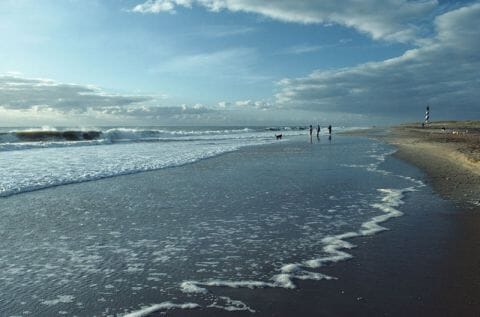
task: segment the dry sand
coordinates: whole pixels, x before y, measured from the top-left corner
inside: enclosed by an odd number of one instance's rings
[[[426,128],[421,128],[420,124],[403,125],[392,128],[391,133],[385,136],[385,140],[399,148],[396,156],[419,167],[427,173],[434,189],[444,197],[454,202],[463,208],[470,210],[480,210],[480,122],[468,121],[466,122],[442,122],[434,123]]]

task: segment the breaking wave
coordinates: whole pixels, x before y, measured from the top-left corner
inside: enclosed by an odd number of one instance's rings
[[[294,135],[299,134],[302,129],[295,127],[259,128],[238,128],[224,129],[172,128],[157,129],[141,128],[121,128],[95,129],[61,129],[47,127],[39,129],[29,129],[5,131],[0,131],[0,151],[7,151],[54,147],[86,146],[93,145],[100,145],[131,142],[160,142],[183,141],[220,140],[270,137],[273,131],[283,131],[284,134]]]

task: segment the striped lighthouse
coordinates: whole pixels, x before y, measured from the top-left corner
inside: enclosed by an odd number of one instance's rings
[[[430,111],[429,106],[426,107],[425,118],[424,123],[426,127],[429,123],[430,115]]]

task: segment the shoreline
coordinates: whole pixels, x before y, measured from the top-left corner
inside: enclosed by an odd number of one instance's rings
[[[356,131],[351,134],[373,138],[395,146],[398,150],[392,156],[417,167],[426,174],[426,180],[429,186],[442,197],[448,201],[452,202],[455,207],[454,212],[444,217],[456,228],[452,241],[447,241],[450,251],[446,263],[439,263],[447,268],[447,274],[451,276],[446,287],[448,291],[448,310],[442,313],[447,316],[453,316],[458,315],[469,316],[480,307],[480,303],[475,294],[480,294],[480,233],[478,229],[480,225],[480,121],[449,121],[432,123],[426,128],[422,128],[420,123],[416,124],[405,124],[388,128],[373,128],[363,131]]]
[[[227,304],[239,300],[237,306],[231,305],[230,309],[241,308],[241,303],[248,303],[246,309],[230,311],[208,306],[190,310],[179,309],[155,311],[148,311],[148,316],[254,316],[247,308],[253,308],[258,316],[291,316],[297,314],[308,316],[369,316],[382,314],[395,316],[428,314],[474,316],[480,306],[479,300],[474,296],[478,293],[478,281],[470,278],[477,276],[469,253],[475,247],[464,241],[475,243],[479,240],[467,239],[477,231],[474,223],[470,223],[470,231],[464,231],[466,227],[458,225],[457,208],[441,199],[429,189],[412,194],[416,199],[406,199],[402,208],[406,211],[401,220],[391,219],[386,226],[390,231],[369,236],[355,237],[348,241],[359,247],[347,251],[354,257],[350,260],[324,266],[320,272],[337,279],[317,281],[299,280],[296,289],[265,288],[261,289],[212,287],[208,290]],[[33,211],[49,206],[46,210],[52,216],[77,207],[86,212],[99,211],[87,217],[95,224],[96,233],[98,220],[129,219],[129,223],[144,219],[142,215],[154,204],[162,217],[160,222],[149,221],[147,228],[155,223],[159,226],[151,229],[159,232],[169,229],[162,226],[173,210],[170,202],[179,196],[190,197],[200,185],[216,190],[218,182],[228,188],[233,175],[240,169],[261,173],[239,173],[255,177],[249,180],[241,178],[242,182],[247,184],[264,179],[265,185],[272,184],[270,177],[282,171],[290,179],[305,184],[301,179],[302,175],[310,179],[315,162],[310,168],[285,156],[288,152],[296,158],[303,152],[308,158],[313,153],[329,155],[341,142],[310,144],[305,141],[301,143],[287,144],[280,143],[266,146],[246,148],[174,169],[166,169],[59,187],[12,196],[1,201],[8,210],[24,210],[26,205]],[[296,174],[274,167],[281,158],[300,167]],[[388,155],[385,164],[401,170],[409,165]],[[141,299],[145,303],[163,302],[154,290]],[[177,304],[190,302],[190,296],[182,293],[172,299],[172,308]],[[181,207],[184,215],[196,216],[196,207],[187,204]],[[130,284],[137,287],[134,276],[122,282],[121,290],[127,290]],[[293,182],[287,186],[295,195],[290,197],[307,197],[303,190],[299,191],[292,187]],[[45,315],[48,307],[40,306],[37,315]],[[358,140],[352,139],[345,150],[350,152],[352,144],[358,144]],[[422,176],[419,170],[415,169],[413,175]],[[121,217],[117,215],[122,210],[127,212]],[[276,157],[275,162],[270,162],[270,157]],[[128,207],[132,207],[135,213],[130,213]],[[77,227],[76,222],[72,222],[73,229]],[[116,296],[128,296],[129,292]],[[140,201],[132,198],[145,197]],[[119,233],[107,231],[115,236]],[[319,195],[316,191],[312,199]],[[51,300],[51,296],[44,299]]]
[[[393,156],[417,167],[426,173],[430,185],[444,198],[452,202],[461,209],[480,212],[480,121],[446,121],[432,123],[426,128],[422,128],[420,123],[414,124],[406,124],[390,127],[374,127],[366,129],[342,133],[346,135],[361,136],[377,139],[388,144],[395,146],[397,150]]]
[[[391,219],[388,223],[386,232],[371,236],[361,236],[348,239],[355,247],[347,251],[354,257],[349,260],[322,267],[321,273],[336,277],[332,280],[312,281],[295,280],[297,288],[290,290],[274,288],[257,288],[254,296],[251,290],[239,288],[232,289],[219,286],[208,288],[213,293],[221,293],[246,302],[254,302],[257,316],[291,316],[297,314],[308,316],[312,315],[327,316],[369,316],[382,314],[396,316],[410,315],[465,316],[474,316],[480,306],[480,302],[474,297],[478,292],[478,283],[472,281],[476,269],[464,260],[457,262],[457,256],[464,258],[468,256],[469,244],[463,243],[460,249],[457,244],[458,238],[458,224],[455,220],[459,208],[444,200],[442,204],[425,200],[420,205],[407,201],[404,207],[410,211],[398,219]],[[201,308],[187,311],[175,310],[164,312],[154,312],[147,316],[189,316],[204,317],[213,315],[218,316],[256,316],[247,311],[229,311]],[[404,161],[396,156],[392,156],[394,161]],[[380,129],[376,132],[383,135],[386,130]],[[432,191],[427,189],[425,196]],[[455,293],[449,294],[453,288]]]
[[[386,142],[397,147],[398,151],[393,155],[416,166],[425,171],[432,186],[441,196],[453,202],[463,209],[474,211],[480,211],[480,123],[474,124],[470,122],[440,122],[431,124],[428,128],[423,129],[413,125],[404,125],[393,127],[389,135],[383,138]]]

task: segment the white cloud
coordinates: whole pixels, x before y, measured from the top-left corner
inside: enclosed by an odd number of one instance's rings
[[[67,125],[71,122],[107,122],[111,123],[120,122],[134,122],[140,124],[147,122],[158,124],[160,122],[164,124],[178,122],[192,124],[206,122],[211,123],[226,122],[235,122],[236,111],[237,107],[235,103],[223,102],[210,106],[199,103],[189,104],[179,104],[169,99],[165,100],[162,95],[158,97],[148,96],[134,96],[114,94],[109,93],[93,86],[61,83],[50,79],[27,78],[9,75],[0,75],[0,123],[6,125],[49,123]],[[252,111],[265,109],[271,105],[263,101],[249,101],[245,105],[244,110]]]
[[[61,112],[85,112],[90,108],[94,108],[98,109],[115,106],[123,107],[152,100],[147,96],[134,96],[110,94],[92,86],[59,83],[49,79],[35,79],[9,75],[0,76],[0,106],[6,109],[54,109]]]
[[[187,7],[191,7],[191,1],[179,0],[169,1],[171,0],[149,0],[144,3],[137,5],[132,9],[133,12],[146,13],[157,13],[164,12],[175,13],[175,9],[176,5],[179,5]]]
[[[144,3],[135,6],[132,11],[146,13],[174,12],[177,6],[191,8],[193,4],[204,7],[211,11],[217,12],[223,10],[228,10],[234,12],[245,12],[257,14],[281,21],[308,24],[329,24],[333,23],[354,28],[364,33],[369,34],[372,38],[393,41],[407,42],[417,39],[418,25],[425,15],[433,11],[438,5],[438,0],[423,0],[419,1],[399,0],[347,0],[343,1],[331,0],[314,1],[310,0],[278,0],[274,1],[268,0],[193,0],[189,1],[181,0],[149,0]]]
[[[480,19],[480,4],[477,3],[436,17],[435,24],[437,35],[420,48],[410,50],[399,57],[379,62],[373,62],[353,67],[327,71],[315,71],[306,77],[284,80],[279,83],[281,90],[277,95],[277,102],[285,106],[318,111],[339,111],[359,113],[421,116],[426,103],[432,104],[433,113],[454,117],[480,115],[480,107],[478,103],[480,99],[480,47],[478,23]]]
[[[144,118],[155,119],[177,118],[190,116],[195,115],[202,115],[208,113],[214,112],[214,110],[200,104],[196,104],[191,106],[183,104],[179,106],[144,106],[121,108],[122,107],[117,108],[105,109],[105,113],[111,114],[119,116],[128,116]]]
[[[244,100],[242,101],[236,101],[235,104],[236,106],[241,107],[248,107],[253,105],[253,101],[251,100]]]
[[[222,109],[226,109],[230,107],[231,105],[231,103],[226,101],[221,101],[217,103],[217,108]]]
[[[90,85],[82,85],[61,83],[50,79],[29,78],[9,75],[0,75],[0,113],[4,118],[23,118],[21,122],[40,120],[51,122],[64,122],[82,120],[86,122],[99,119],[111,122],[119,121],[124,122],[143,120],[151,122],[218,122],[226,120],[234,120],[239,103],[233,103],[224,101],[212,106],[196,103],[190,105],[177,103],[160,95],[156,97],[150,96],[135,96],[112,94]],[[271,107],[271,104],[264,101],[256,101],[248,100],[242,109],[250,111],[261,110]]]
[[[274,106],[273,104],[267,101],[263,100],[240,100],[233,103],[237,107],[254,109],[265,110],[273,108]]]

